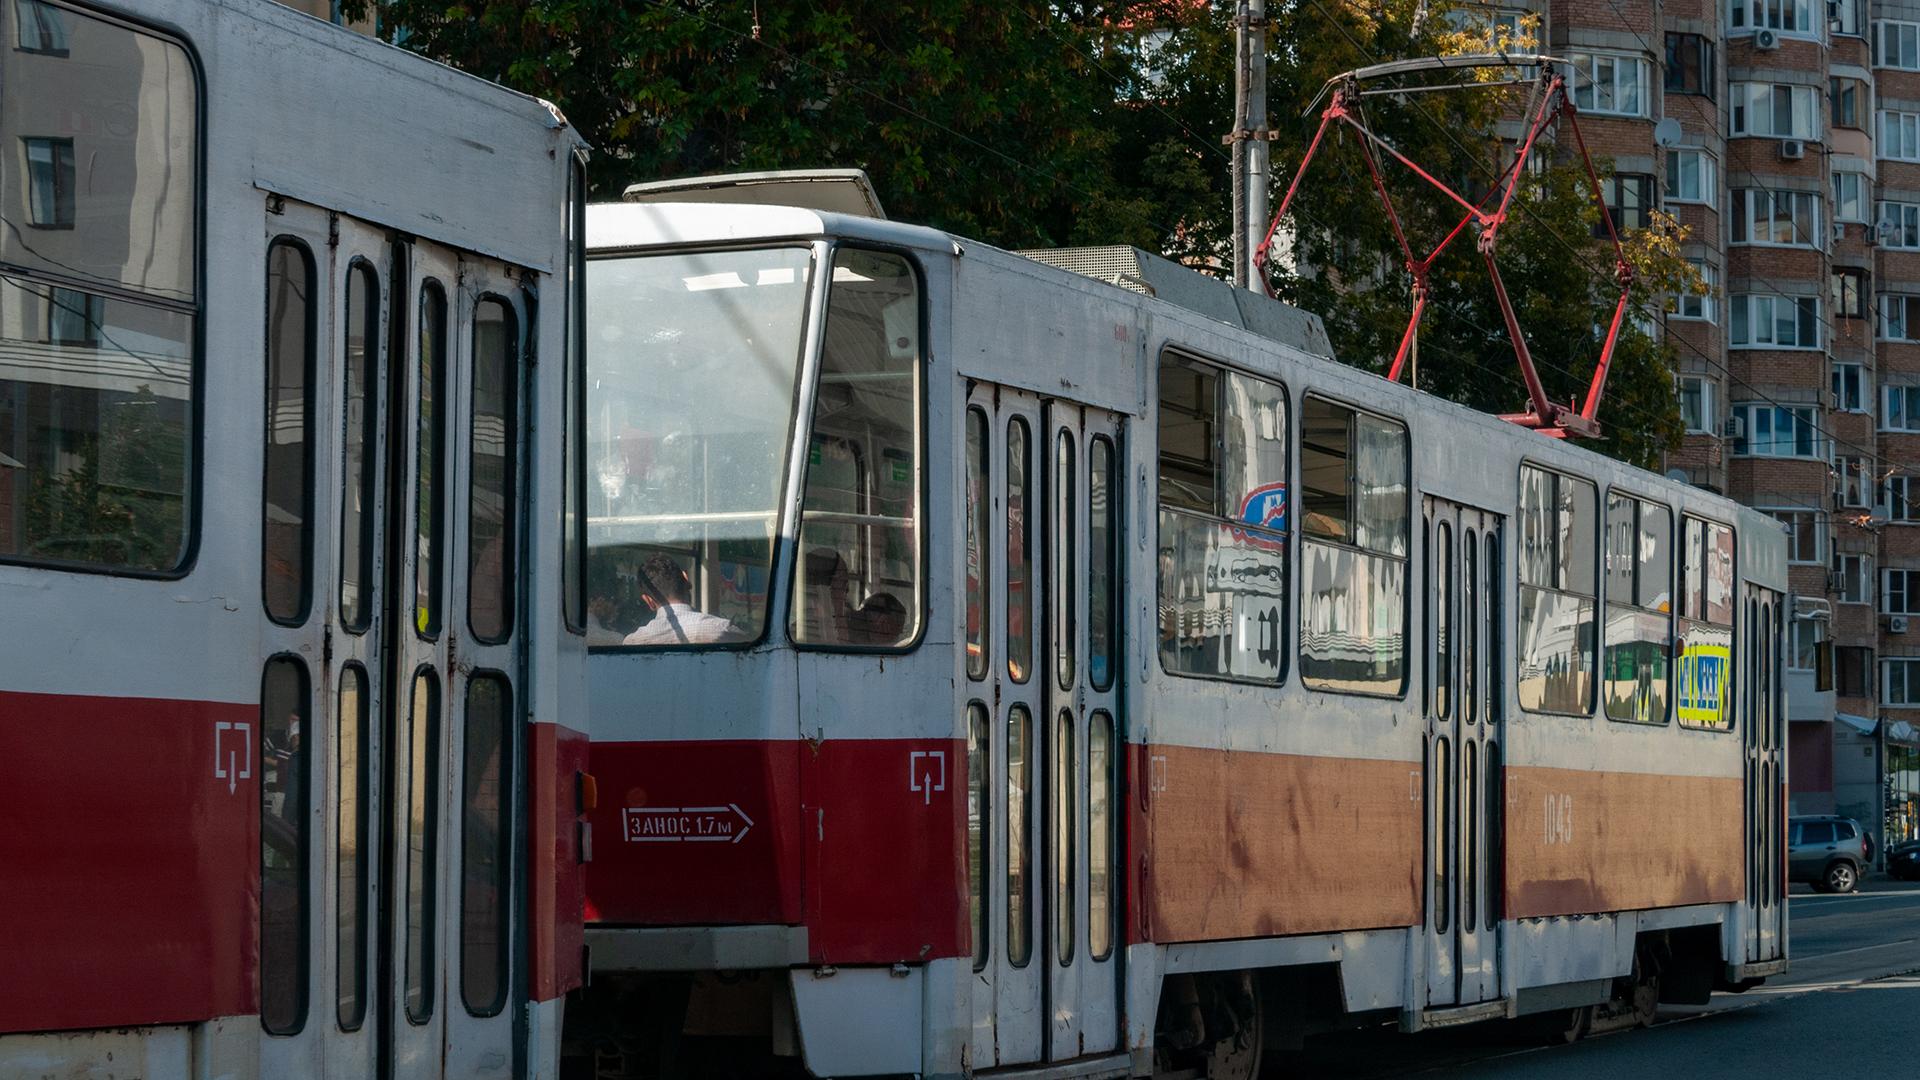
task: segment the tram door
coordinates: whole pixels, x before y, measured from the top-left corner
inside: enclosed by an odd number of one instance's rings
[[[319,629],[324,671],[314,689],[312,747],[308,1004],[292,1047],[266,1047],[262,1064],[286,1054],[323,1074],[411,1078],[511,1076],[515,1059],[510,986],[513,834],[520,631],[516,619],[522,348],[531,306],[506,267],[309,207],[280,202],[267,218],[270,252],[297,246],[308,266],[312,324],[311,620]]]
[[[1503,520],[1494,514],[1429,497],[1424,503],[1426,549],[1424,689],[1425,717],[1427,1003],[1431,1006],[1465,1005],[1501,999],[1500,953],[1504,803],[1500,625],[1502,616],[1501,563]]]
[[[1124,470],[1118,420],[1108,413],[1000,387],[977,385],[970,391],[966,430],[970,526],[969,578],[984,574],[984,587],[968,589],[986,600],[968,612],[970,806],[973,816],[975,910],[972,1063],[976,1068],[1062,1060],[1119,1049],[1120,799],[1117,791],[1124,743],[1119,706],[1119,498]]]
[[[1786,910],[1782,898],[1782,847],[1784,830],[1785,780],[1783,776],[1784,706],[1780,673],[1783,646],[1784,598],[1778,593],[1748,584],[1745,597],[1748,645],[1745,651],[1745,679],[1743,740],[1746,834],[1748,838],[1746,920],[1748,927],[1746,957],[1749,962],[1777,959],[1784,954]]]

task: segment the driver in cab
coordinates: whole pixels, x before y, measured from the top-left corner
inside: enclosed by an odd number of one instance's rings
[[[666,554],[654,554],[643,564],[639,577],[640,592],[643,598],[656,612],[650,620],[626,636],[623,643],[627,645],[693,645],[738,642],[747,638],[728,618],[696,610],[692,605],[692,590],[687,574]]]

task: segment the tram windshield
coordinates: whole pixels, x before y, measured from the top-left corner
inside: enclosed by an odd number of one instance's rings
[[[809,249],[791,248],[611,257],[589,262],[586,275],[588,407],[589,645],[684,646],[742,644],[764,636],[777,516],[793,433],[797,380],[812,267]]]

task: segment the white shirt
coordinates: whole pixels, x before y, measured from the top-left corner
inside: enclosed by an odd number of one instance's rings
[[[655,614],[654,618],[628,635],[623,642],[628,645],[704,644],[743,640],[744,636],[731,621],[723,617],[698,611],[684,603],[670,603]]]

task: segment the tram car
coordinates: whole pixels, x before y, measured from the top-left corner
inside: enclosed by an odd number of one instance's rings
[[[1528,1015],[1568,1036],[1785,971],[1781,642],[1789,600],[1780,526],[1730,501],[1333,362],[1318,319],[1131,249],[1014,253],[878,216],[876,201],[808,176],[647,189],[587,212],[589,762],[599,785],[586,892],[591,984],[568,1004],[564,1055],[588,1076],[652,1076],[667,1062],[728,1076],[797,1069],[816,1075],[1244,1076],[1312,1031],[1390,1022],[1405,1030]]]
[[[246,0],[19,0],[0,6],[0,177],[0,867],[0,1077],[553,1077],[563,996],[581,980],[579,828],[585,663],[579,451],[574,255],[582,142],[552,108],[274,4]]]

